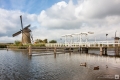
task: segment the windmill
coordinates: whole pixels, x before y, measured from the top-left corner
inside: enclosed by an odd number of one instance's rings
[[[22,16],[21,14],[20,19],[21,23],[21,27],[22,29],[21,30],[17,32],[12,35],[14,37],[20,34],[22,34],[22,42],[23,46],[25,44],[30,44],[31,42],[32,40],[33,42],[33,38],[31,34],[31,30],[29,29],[30,25],[29,25],[24,28],[23,29]]]
[[[115,32],[115,37],[111,37],[114,38],[114,42],[117,43],[119,42],[120,38],[120,37],[117,37],[116,32],[117,34],[117,29]]]

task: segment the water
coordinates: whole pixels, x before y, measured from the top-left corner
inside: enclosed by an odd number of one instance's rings
[[[43,52],[35,51],[32,53],[36,54],[37,53],[41,54],[39,55],[28,56],[28,52],[25,50],[10,50],[8,51],[4,50],[0,50],[0,80],[110,80],[115,80],[114,77],[116,75],[120,75],[120,58],[116,57],[105,56],[101,56],[88,54],[72,53],[58,54],[54,55],[51,51],[51,53],[47,53],[48,55],[40,55],[42,54],[46,54]],[[86,62],[87,64],[87,66],[80,66],[81,63],[83,63]],[[95,66],[99,66],[99,70],[93,70]],[[112,51],[108,52],[112,55],[114,52]],[[93,51],[97,54],[98,54],[98,51]],[[106,69],[106,64],[109,67],[107,68]],[[91,53],[93,53],[92,51]]]

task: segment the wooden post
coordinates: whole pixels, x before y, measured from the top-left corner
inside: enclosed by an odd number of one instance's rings
[[[32,49],[30,44],[28,50],[29,48],[29,54],[31,57],[32,53]]]
[[[115,55],[118,56],[119,54],[119,48],[117,47],[115,47]]]
[[[7,52],[8,50],[8,45],[7,47]]]
[[[54,54],[56,54],[56,47],[54,47]]]
[[[56,53],[54,53],[54,58],[56,58]]]
[[[69,52],[71,53],[72,52],[71,45],[69,48]]]
[[[100,47],[100,55],[103,55],[103,47]]]
[[[83,53],[83,47],[81,47],[81,53]]]
[[[67,48],[63,47],[63,51],[65,55],[65,49]]]
[[[81,52],[81,47],[79,47],[78,52]]]

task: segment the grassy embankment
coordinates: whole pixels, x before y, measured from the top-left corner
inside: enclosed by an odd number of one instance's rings
[[[15,49],[27,49],[29,45],[16,44],[11,44],[5,43],[7,44],[0,44],[0,48],[4,48]],[[39,44],[31,44],[33,48],[37,49],[41,47],[45,47],[45,43],[41,43]]]
[[[30,44],[25,45],[21,45],[11,44],[13,45],[9,45],[8,48],[13,49],[27,49],[29,45]],[[37,49],[39,49],[41,47],[45,47],[45,43],[40,43],[42,44],[31,44],[32,46],[32,48]]]

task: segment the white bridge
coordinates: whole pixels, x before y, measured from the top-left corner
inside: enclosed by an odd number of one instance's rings
[[[62,43],[63,42],[59,43],[48,43],[47,42],[46,47],[113,47],[120,46],[120,42],[118,37],[115,37],[118,39],[110,41],[107,40],[107,35],[109,34],[106,34],[106,40],[104,41],[96,41],[96,39],[93,41],[88,41],[88,34],[95,34],[92,32],[83,32],[85,33],[81,33],[69,34],[61,36],[64,37],[64,42]]]
[[[97,42],[90,42],[84,43],[86,42],[79,43],[75,42],[77,43],[48,43],[47,42],[46,47],[114,47],[117,46],[115,45],[120,46],[120,43],[116,43],[113,41],[114,42],[109,41],[105,42],[107,41],[99,41]]]

